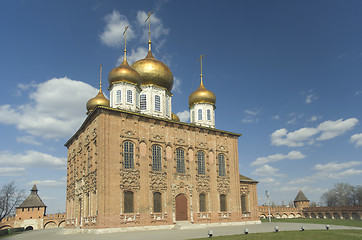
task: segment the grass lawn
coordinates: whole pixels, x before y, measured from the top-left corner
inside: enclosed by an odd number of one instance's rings
[[[311,230],[309,231],[289,231],[274,233],[276,232],[270,233],[258,233],[243,235],[233,235],[227,236],[213,237],[210,239],[216,240],[241,240],[245,239],[252,240],[304,240],[308,239],[319,240],[362,240],[362,230],[328,230],[330,231],[324,230]],[[210,238],[198,238],[201,239],[208,239]]]
[[[316,219],[312,218],[308,219],[304,218],[298,218],[294,219],[272,219],[272,222],[281,222],[300,223],[319,224],[339,225],[347,226],[362,227],[362,220],[358,220],[338,219]],[[268,219],[263,219],[260,221],[264,222],[268,222]]]

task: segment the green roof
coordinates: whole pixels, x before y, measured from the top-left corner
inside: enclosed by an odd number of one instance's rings
[[[35,184],[34,185],[32,189],[31,188],[31,193],[18,208],[33,207],[46,207],[46,206],[37,194],[38,190]]]
[[[240,182],[249,182],[258,183],[258,181],[254,180],[243,175],[239,174],[240,180]]]
[[[295,199],[294,202],[303,201],[309,201],[303,192],[300,190]]]

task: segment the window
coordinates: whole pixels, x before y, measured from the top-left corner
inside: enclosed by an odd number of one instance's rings
[[[128,141],[127,141],[125,142],[124,143],[124,168],[127,169],[133,169],[134,167],[134,144],[132,142]]]
[[[198,174],[201,175],[205,175],[205,156],[204,152],[200,151],[197,153],[198,165]]]
[[[219,172],[219,176],[224,176],[226,175],[225,168],[225,155],[221,154],[219,154],[218,157]]]
[[[153,162],[152,169],[154,171],[161,171],[161,147],[157,145],[154,145],[152,148],[152,158]]]
[[[202,109],[199,109],[198,112],[198,120],[202,120]]]
[[[241,196],[241,208],[243,213],[248,212],[249,212],[248,209],[248,204],[247,197],[245,194]]]
[[[226,195],[222,194],[221,196],[220,194],[220,211],[223,212],[227,211],[226,199]]]
[[[199,212],[206,212],[206,197],[204,193],[201,193],[199,196]]]
[[[116,95],[116,103],[121,103],[121,90],[117,90]]]
[[[166,115],[169,116],[170,114],[170,103],[168,99],[166,99]]]
[[[155,111],[159,111],[160,112],[161,111],[160,104],[160,96],[159,95],[155,95]]]
[[[158,213],[162,212],[162,204],[161,193],[157,192],[153,193],[153,212]]]
[[[185,170],[184,151],[182,148],[178,148],[176,151],[177,163],[177,169],[176,167],[177,173],[185,173]]]
[[[207,120],[210,121],[211,121],[211,113],[210,109],[207,109]]]
[[[132,103],[133,102],[132,99],[133,101],[132,90],[127,90],[127,103]]]
[[[134,211],[133,201],[134,197],[134,193],[130,191],[126,191],[125,193],[124,191],[124,213],[133,213]]]
[[[146,110],[147,108],[147,102],[146,95],[145,94],[141,94],[140,97],[140,109],[142,110]]]

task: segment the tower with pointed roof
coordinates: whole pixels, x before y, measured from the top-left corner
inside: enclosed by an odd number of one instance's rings
[[[34,184],[31,190],[31,191],[30,195],[26,198],[20,206],[16,208],[16,212],[15,227],[21,227],[32,226],[33,229],[41,229],[43,226],[43,218],[46,212],[46,206],[39,196],[38,194],[38,190],[35,184]]]
[[[309,207],[310,203],[309,199],[308,199],[302,191],[303,190],[300,190],[297,195],[294,201],[294,206],[297,208],[301,208],[301,209],[305,207]]]
[[[215,128],[215,109],[216,97],[214,93],[206,89],[203,83],[202,66],[202,61],[203,55],[201,55],[200,60],[201,65],[200,84],[197,90],[192,93],[189,97],[190,119],[190,123],[211,128]]]

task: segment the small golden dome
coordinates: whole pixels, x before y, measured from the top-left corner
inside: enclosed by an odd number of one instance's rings
[[[141,79],[139,74],[137,71],[130,67],[125,57],[124,59],[120,66],[116,67],[117,68],[112,69],[108,76],[108,81],[110,86],[115,83],[120,82],[126,82],[140,86],[141,82]]]
[[[149,51],[146,57],[143,59],[136,61],[132,66],[139,74],[141,77],[141,84],[144,85],[153,84],[165,88],[169,91],[171,91],[173,86],[173,75],[171,71],[167,65],[156,59],[154,57],[151,51]]]
[[[100,88],[100,90],[96,97],[93,98],[88,101],[86,105],[87,111],[90,112],[94,110],[97,106],[102,106],[109,107],[110,105],[110,101],[105,97]]]
[[[176,114],[172,113],[172,120],[175,121],[180,122],[180,119]]]
[[[189,106],[190,108],[193,104],[200,103],[209,103],[215,106],[216,101],[216,97],[214,93],[206,89],[204,85],[203,86],[202,75],[201,77],[201,82],[199,88],[195,91],[189,96]]]

